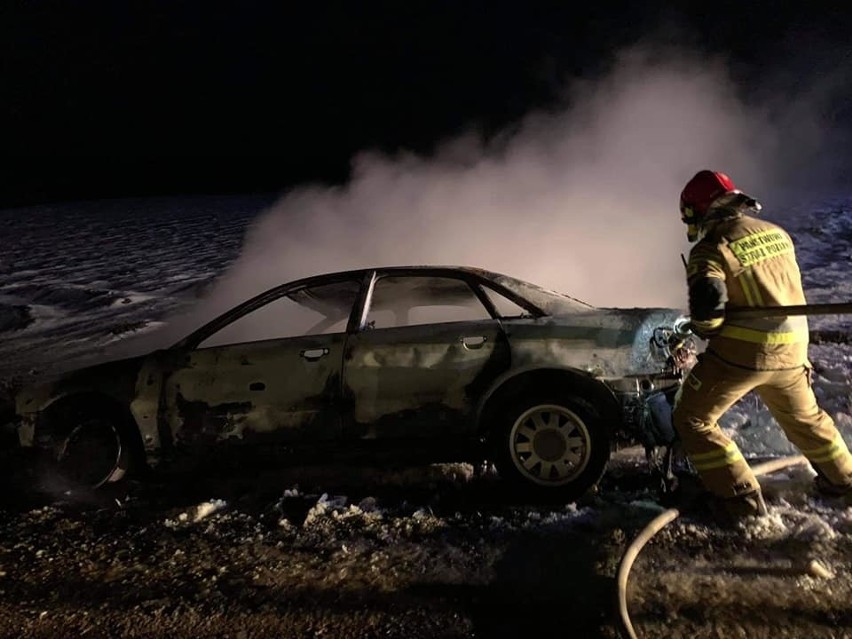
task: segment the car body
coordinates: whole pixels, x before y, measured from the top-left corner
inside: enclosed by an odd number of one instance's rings
[[[23,389],[15,398],[20,445],[50,451],[52,458],[73,468],[75,477],[94,486],[118,479],[134,464],[159,465],[179,455],[247,455],[261,458],[309,454],[330,460],[350,456],[406,462],[494,461],[500,473],[521,486],[570,497],[586,491],[599,480],[615,442],[628,439],[655,446],[666,419],[652,421],[651,398],[671,397],[683,374],[668,346],[682,315],[678,309],[602,309],[514,278],[470,267],[413,266],[363,269],[304,278],[266,291],[208,323],[172,347],[143,356],[73,371],[58,379]]]

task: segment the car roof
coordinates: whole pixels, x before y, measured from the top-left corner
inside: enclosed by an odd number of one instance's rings
[[[378,266],[319,274],[304,279],[314,279],[328,277],[362,275],[373,271],[392,272],[442,271],[450,271],[468,274],[490,279],[505,276],[503,274],[476,267],[461,265],[424,265],[404,265]],[[295,283],[295,280],[288,283]]]
[[[397,265],[365,268],[319,274],[283,283],[249,299],[209,322],[179,342],[175,346],[190,343],[198,337],[226,324],[230,318],[252,310],[279,296],[288,289],[295,291],[303,288],[350,279],[362,279],[370,273],[395,274],[453,275],[481,281],[485,280],[511,301],[533,312],[535,316],[550,315],[554,312],[547,304],[536,298],[542,295],[558,297],[586,307],[592,307],[569,296],[544,289],[536,285],[517,278],[475,267],[455,265]],[[523,285],[526,290],[524,296],[506,287],[508,280]]]
[[[392,266],[379,266],[341,271],[322,273],[284,282],[267,290],[268,293],[286,288],[315,285],[327,281],[332,281],[340,279],[359,278],[373,272],[379,272],[385,274],[416,274],[420,273],[425,274],[446,275],[450,274],[487,280],[502,288],[499,281],[504,278],[521,281],[516,278],[503,274],[476,267],[455,265],[396,265]]]

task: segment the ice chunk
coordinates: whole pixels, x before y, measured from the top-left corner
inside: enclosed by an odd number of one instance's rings
[[[210,515],[221,510],[227,506],[227,504],[224,500],[214,499],[196,506],[193,516],[193,522],[198,522]]]

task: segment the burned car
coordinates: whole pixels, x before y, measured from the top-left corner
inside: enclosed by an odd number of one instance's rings
[[[210,322],[170,348],[65,374],[60,379],[21,390],[16,397],[19,443],[46,451],[61,470],[90,487],[121,479],[129,469],[161,465],[178,456],[221,454],[276,460],[368,458],[396,463],[493,461],[501,477],[534,492],[568,498],[579,496],[598,482],[617,441],[643,442],[649,450],[672,439],[665,411],[682,378],[685,347],[677,324],[684,319],[677,309],[598,309],[575,299],[508,276],[468,267],[390,267],[326,274],[284,284],[256,296]]]

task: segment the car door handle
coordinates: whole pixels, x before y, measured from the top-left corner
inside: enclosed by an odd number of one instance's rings
[[[464,348],[471,350],[472,349],[478,349],[482,347],[488,339],[484,336],[471,336],[467,337],[462,337],[461,340]]]
[[[261,382],[254,382],[249,385],[249,390],[252,391],[262,391],[266,389],[265,383]]]
[[[301,351],[300,356],[305,359],[309,361],[316,361],[320,359],[329,353],[329,349],[325,348],[318,348],[316,349],[308,349]]]

